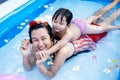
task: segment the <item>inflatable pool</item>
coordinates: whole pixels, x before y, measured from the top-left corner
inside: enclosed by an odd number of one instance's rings
[[[28,80],[26,78],[13,74],[0,74],[0,80]]]
[[[96,11],[98,10],[109,3],[110,3],[110,0],[73,0],[75,1],[67,0],[58,0],[50,2],[48,1],[50,0],[46,0],[42,6],[43,8],[41,9],[39,8],[34,11],[24,18],[24,20],[21,18],[18,24],[16,20],[14,20],[14,24],[15,23],[13,28],[9,29],[3,34],[1,34],[0,41],[1,39],[0,46],[0,74],[10,74],[10,75],[14,74],[20,77],[22,77],[28,80],[46,80],[42,74],[39,71],[36,65],[33,70],[28,72],[28,71],[25,70],[22,64],[22,56],[19,50],[19,45],[20,47],[21,42],[24,38],[28,38],[28,21],[29,21],[36,18],[44,19],[48,20],[51,25],[51,18],[53,14],[58,8],[63,7],[70,9],[73,12],[74,16],[74,17],[81,18],[81,19],[86,18],[91,15]],[[120,80],[120,49],[119,51],[120,43],[120,30],[115,30],[107,33],[107,35],[99,41],[97,43],[97,49],[93,51],[89,52],[83,52],[67,60],[60,70],[59,70],[57,74],[52,80]],[[116,10],[120,5],[118,4],[117,6],[110,11],[111,12],[105,15],[106,16],[107,16],[112,12]],[[113,25],[118,25],[120,22],[120,18],[113,23]],[[46,66],[50,66],[50,61],[49,59],[46,63]],[[22,28],[21,23],[25,22],[25,24]],[[16,17],[20,14],[18,13],[20,12],[16,13]],[[3,22],[3,24],[0,24],[0,25],[4,25],[7,24]],[[44,8],[44,11],[40,12],[40,10],[43,10]],[[31,9],[32,5],[28,8]],[[9,25],[5,26],[8,27],[9,27]],[[35,0],[30,0],[33,1]]]
[[[1,42],[0,47],[1,47],[6,44],[6,39],[11,40],[14,36],[15,38],[15,35],[19,33],[28,23],[28,21],[32,20],[38,16],[39,15],[46,10],[45,5],[51,4],[56,0],[30,0],[30,1],[28,0],[28,1],[19,7],[17,7],[17,8],[13,10],[9,13],[0,18],[0,41],[1,39],[0,44]]]

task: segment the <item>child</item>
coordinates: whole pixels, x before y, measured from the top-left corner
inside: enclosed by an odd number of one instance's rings
[[[120,27],[118,26],[119,27],[114,27],[108,24],[110,24],[110,23],[108,19],[107,20],[106,22],[104,21],[100,23],[99,22],[99,27],[95,25],[90,25],[92,24],[88,22],[92,22],[92,20],[96,20],[94,19],[93,19],[90,21],[90,19],[83,20],[77,19],[73,19],[72,21],[73,16],[72,12],[67,9],[63,8],[59,8],[61,9],[58,9],[55,13],[52,18],[53,31],[54,37],[58,40],[57,43],[58,44],[56,44],[48,50],[40,52],[43,53],[50,53],[50,54],[55,52],[61,48],[69,42],[73,42],[75,40],[79,39],[82,35],[91,34],[98,34],[112,30],[119,29]],[[111,8],[116,5],[119,1],[116,2],[116,0],[111,4],[116,4],[115,5],[111,5],[113,6]],[[111,22],[113,19],[114,18],[111,18]],[[115,16],[118,17],[118,16],[119,15]]]

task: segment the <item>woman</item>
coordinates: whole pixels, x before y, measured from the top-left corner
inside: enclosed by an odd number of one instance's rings
[[[48,23],[46,22],[41,22],[31,21],[29,25],[30,25],[29,32],[29,34],[30,40],[27,39],[23,40],[20,48],[23,58],[23,64],[25,69],[29,71],[33,68],[36,63],[41,73],[49,79],[53,78],[64,63],[66,59],[72,56],[75,52],[74,47],[72,43],[67,43],[67,45],[66,45],[59,50],[55,53],[55,57],[54,61],[52,65],[48,70],[44,64],[43,64],[47,58],[48,58],[49,54],[39,53],[41,51],[45,52],[44,51],[50,48],[55,44],[56,44],[56,41],[53,39],[52,30]],[[82,42],[84,46],[81,47],[81,51],[86,50],[90,50],[95,48],[95,45],[93,41],[89,38],[88,38],[87,37],[84,42],[84,38],[82,38],[76,42],[81,42],[81,46],[82,45]],[[86,39],[88,39],[88,40],[87,42]]]

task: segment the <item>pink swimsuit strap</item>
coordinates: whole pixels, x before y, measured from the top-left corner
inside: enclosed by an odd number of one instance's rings
[[[86,26],[87,26],[86,22],[82,21],[84,20],[77,19],[73,19],[71,22],[71,23],[76,24],[79,28],[83,36],[85,34]]]

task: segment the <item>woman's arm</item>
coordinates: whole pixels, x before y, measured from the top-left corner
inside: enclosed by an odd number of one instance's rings
[[[30,63],[29,56],[23,56],[23,64],[24,68],[28,71],[31,71],[32,69],[32,67]]]
[[[55,59],[51,67],[49,68],[51,69],[47,69],[44,65],[43,62],[45,61],[42,59],[46,58],[45,55],[41,54],[39,55],[42,56],[36,59],[39,60],[39,63],[37,63],[39,70],[46,78],[47,76],[47,79],[50,79],[54,77],[63,64],[64,64],[65,60],[73,54],[73,51],[70,46],[67,45],[65,46],[58,51],[55,56]]]
[[[23,59],[23,64],[24,68],[28,71],[32,70],[32,69],[35,64],[35,57],[33,53],[33,47],[31,52],[31,47],[28,39],[24,39],[22,42],[21,47],[20,45],[20,49]]]

